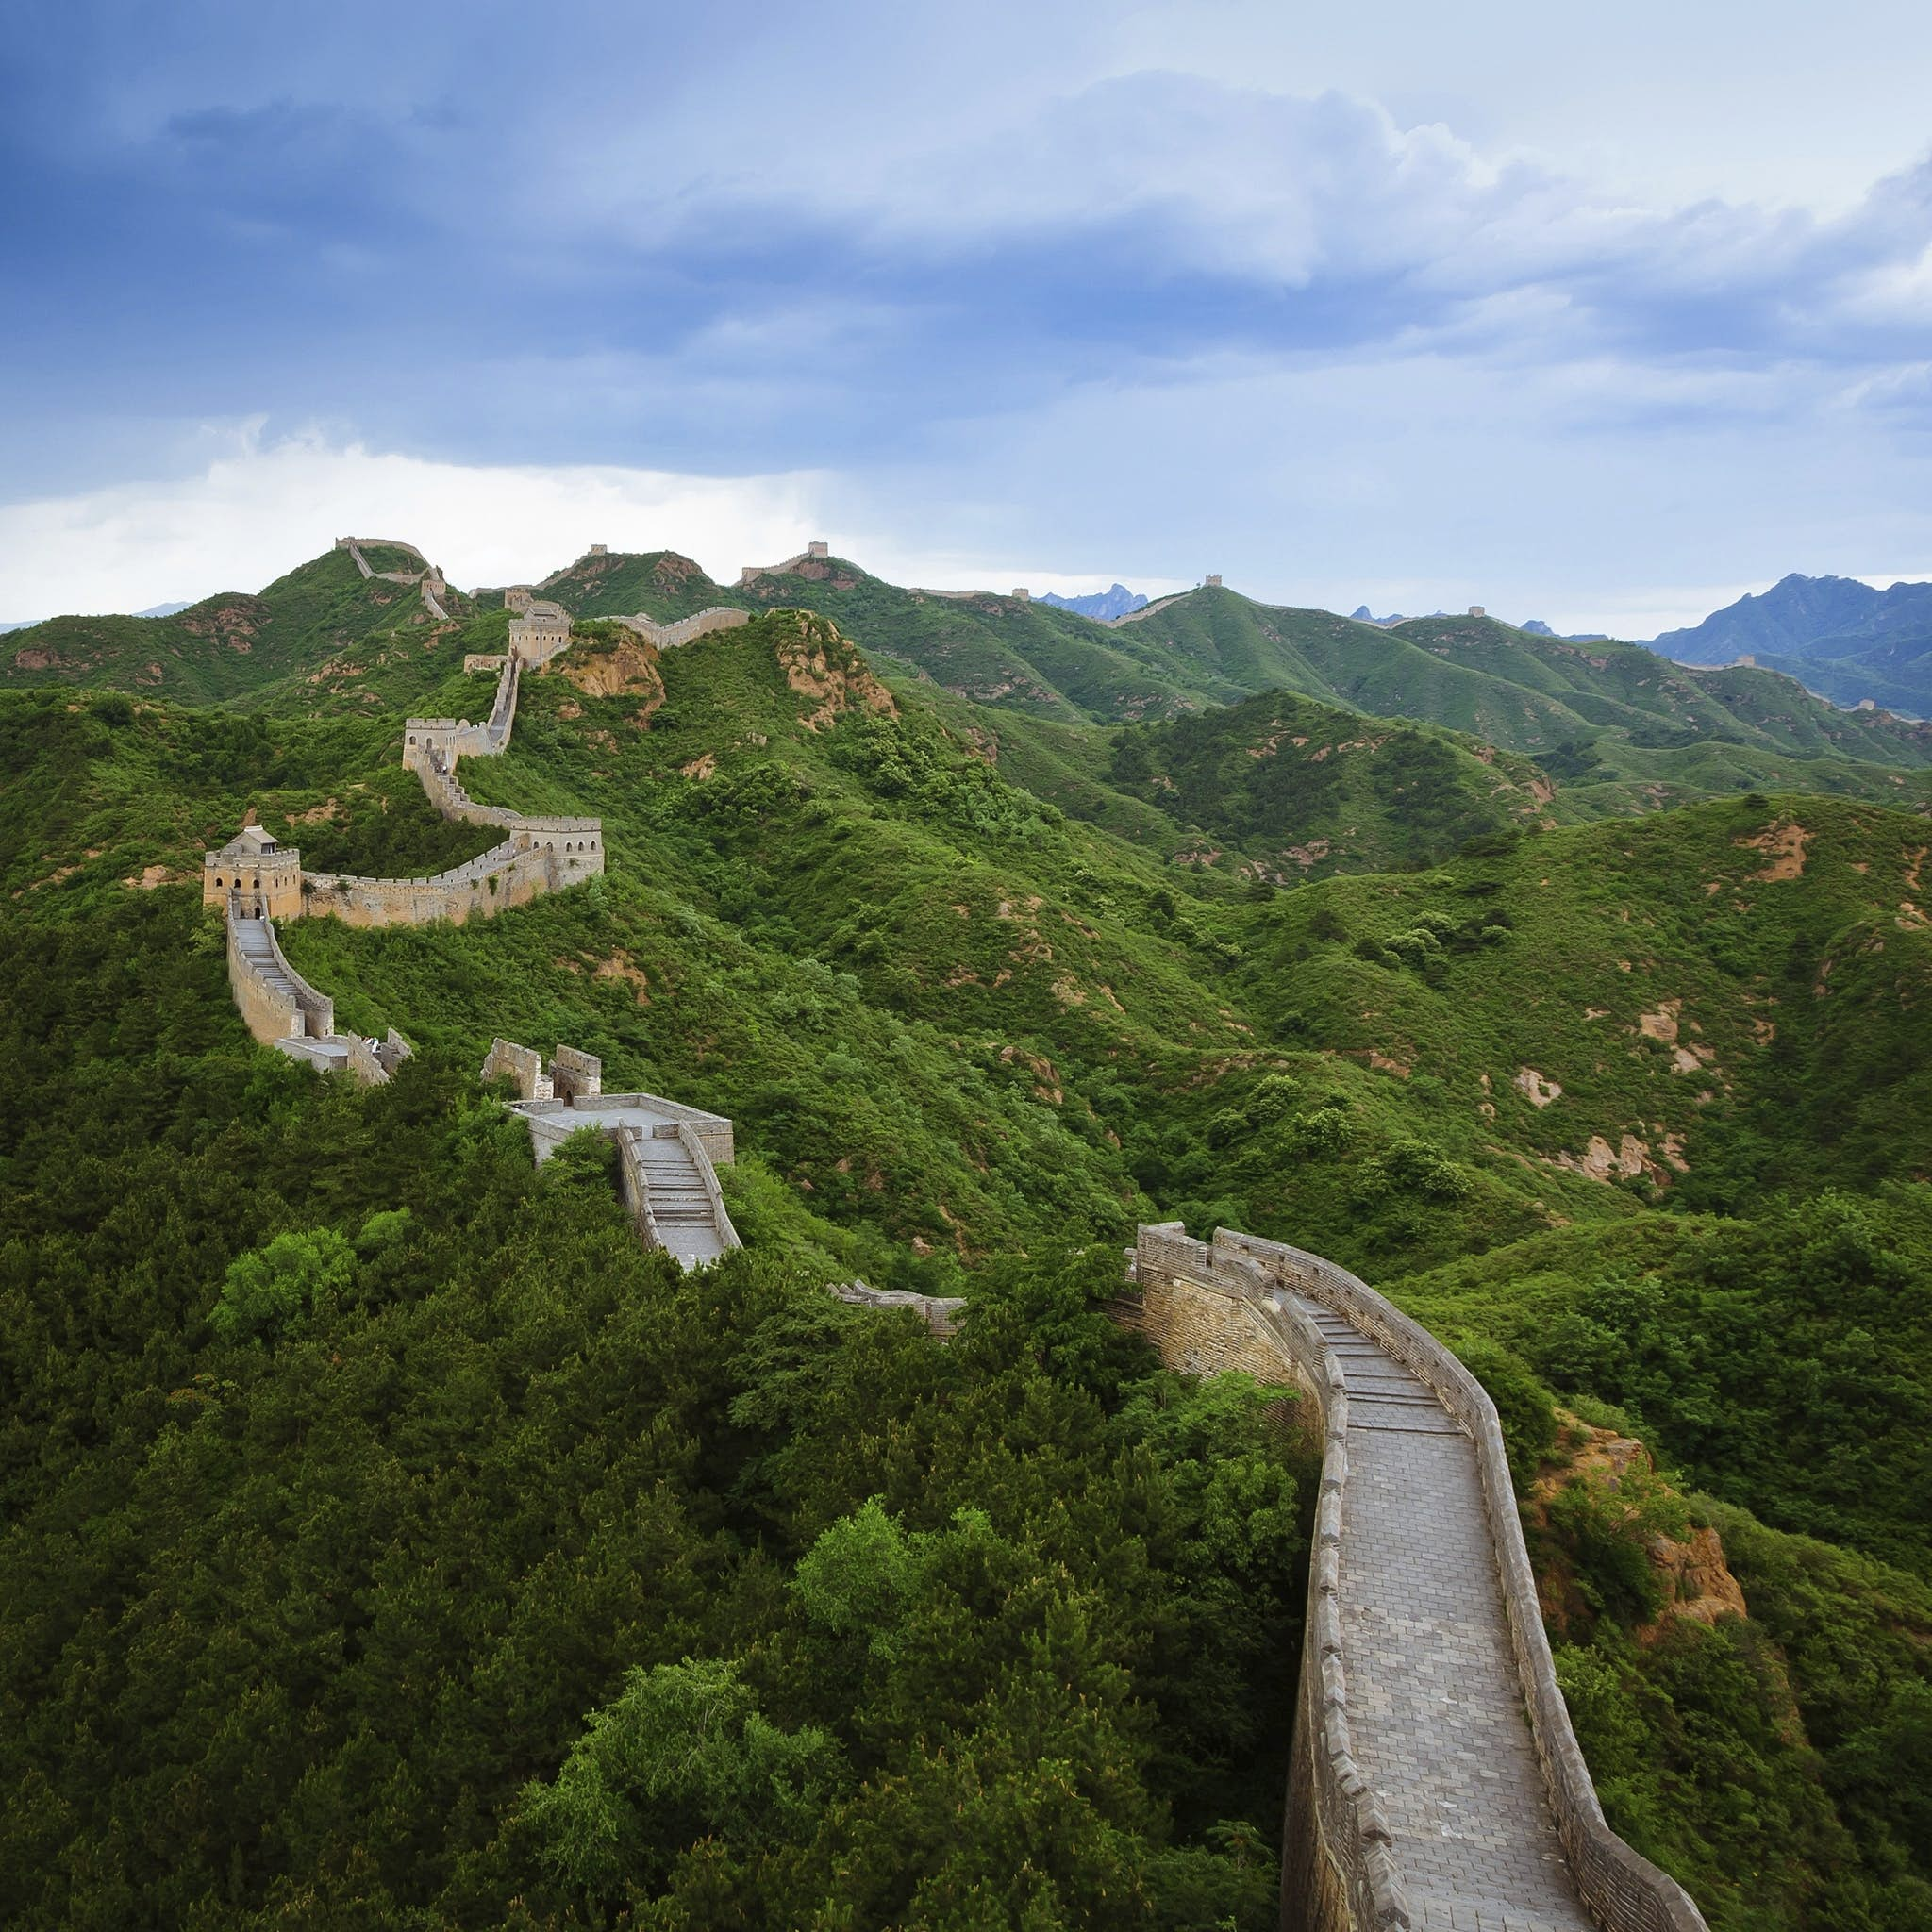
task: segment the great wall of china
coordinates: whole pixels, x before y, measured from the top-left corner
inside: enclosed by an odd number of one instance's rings
[[[1622,1841],[1607,1824],[1556,1677],[1496,1412],[1483,1388],[1446,1347],[1355,1276],[1312,1254],[1224,1229],[1199,1242],[1175,1223],[1140,1228],[1118,1312],[1174,1369],[1202,1375],[1234,1368],[1301,1389],[1321,1419],[1324,1457],[1282,1843],[1281,1926],[1292,1932],[1702,1932],[1706,1922],[1680,1886]],[[404,757],[443,815],[510,830],[505,845],[433,881],[346,880],[301,872],[298,855],[253,825],[206,861],[205,902],[225,908],[231,988],[254,1037],[321,1068],[386,1081],[409,1050],[392,1031],[384,1042],[334,1033],[333,1006],[288,966],[271,921],[320,912],[369,924],[475,917],[602,872],[604,843],[597,820],[532,820],[469,801],[454,774],[460,757],[501,755],[509,741],[525,651],[539,664],[569,642],[524,586],[533,626],[512,639],[489,721],[409,719]],[[734,1157],[732,1122],[654,1094],[603,1094],[599,1060],[560,1045],[547,1069],[535,1051],[497,1038],[480,1072],[512,1084],[540,1164],[586,1125],[617,1142],[620,1189],[641,1239],[693,1266],[739,1246],[715,1173]],[[911,1306],[937,1334],[949,1333],[961,1305],[851,1286],[833,1291],[866,1307]],[[791,564],[824,557],[817,543]]]
[[[1684,1890],[1608,1829],[1557,1684],[1495,1408],[1479,1383],[1447,1348],[1357,1278],[1324,1259],[1283,1244],[1221,1230],[1204,1243],[1172,1224],[1140,1229],[1123,1314],[1174,1367],[1200,1374],[1236,1367],[1275,1383],[1287,1376],[1311,1397],[1323,1422],[1324,1456],[1283,1841],[1282,1926],[1291,1932],[1705,1932],[1705,1921]]]
[[[525,597],[503,659],[466,659],[466,668],[497,668],[497,691],[489,719],[409,718],[405,724],[403,759],[443,818],[503,829],[507,839],[465,864],[428,878],[383,879],[304,871],[299,854],[253,824],[204,858],[204,903],[225,913],[230,987],[239,1010],[254,1038],[324,1073],[345,1072],[367,1083],[387,1082],[411,1049],[392,1029],[382,1041],[336,1030],[333,1001],[302,979],[283,954],[273,924],[275,918],[333,917],[354,925],[422,924],[483,918],[602,874],[605,858],[601,822],[595,818],[532,816],[471,801],[455,774],[462,757],[498,757],[509,748],[523,671],[541,667],[571,642],[571,621],[559,607]],[[603,1095],[596,1057],[560,1045],[547,1074],[536,1054],[498,1038],[482,1066],[481,1078],[512,1080],[540,1165],[578,1127],[591,1127],[617,1141],[620,1187],[641,1239],[689,1267],[715,1259],[739,1243],[714,1170],[733,1158],[731,1122],[652,1094]],[[359,545],[384,540],[342,540],[366,577],[372,574]]]

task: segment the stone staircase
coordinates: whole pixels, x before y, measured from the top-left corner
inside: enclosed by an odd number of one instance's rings
[[[345,1072],[369,1084],[386,1083],[412,1050],[392,1029],[385,1041],[340,1033],[335,1029],[333,1002],[299,977],[282,955],[270,919],[241,913],[242,894],[231,892],[227,919],[231,989],[253,1036],[289,1058],[325,1074]]]
[[[1557,1678],[1499,1420],[1483,1386],[1443,1344],[1357,1277],[1315,1254],[1223,1228],[1203,1243],[1174,1222],[1139,1229],[1122,1318],[1155,1342],[1169,1364],[1195,1374],[1236,1368],[1300,1387],[1324,1443],[1283,1848],[1283,1924],[1314,1932],[1707,1932],[1684,1888],[1617,1837],[1606,1821]]]
[[[267,919],[236,917],[232,922],[236,943],[257,975],[270,988],[286,997],[291,1006],[299,1006],[302,988],[282,967]]]
[[[630,1143],[638,1163],[659,1244],[686,1268],[714,1260],[738,1243],[734,1233],[727,1241],[711,1193],[692,1154],[675,1129],[660,1127],[648,1134],[638,1133]]]

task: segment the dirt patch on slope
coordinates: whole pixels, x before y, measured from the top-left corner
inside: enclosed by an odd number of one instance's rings
[[[579,691],[592,697],[642,696],[644,703],[632,721],[641,726],[664,702],[665,691],[658,648],[642,639],[628,634],[613,642],[608,649],[567,651],[543,668],[542,675],[554,669]]]
[[[1560,1084],[1547,1077],[1538,1070],[1524,1064],[1513,1077],[1512,1084],[1538,1110],[1546,1108],[1561,1097],[1563,1090]]]
[[[1752,837],[1733,839],[1734,845],[1764,854],[1769,861],[1764,869],[1749,875],[1755,881],[1780,882],[1798,878],[1805,871],[1807,847],[1813,834],[1794,821],[1781,822]]]

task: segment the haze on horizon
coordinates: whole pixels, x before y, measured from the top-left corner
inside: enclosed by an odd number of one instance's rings
[[[1932,16],[1891,0],[1679,8],[1640,0],[1613,21],[1563,19],[1517,0],[1326,15],[1260,4],[1026,8],[996,0],[962,17],[842,0],[819,9],[433,4],[265,8],[192,0],[166,11],[30,0],[6,47],[5,457],[0,458],[0,619],[141,607],[260,584],[349,529],[408,537],[468,583],[545,572],[592,542],[686,549],[720,577],[817,537],[897,582],[1160,591],[1218,573],[1273,602],[1411,611],[1479,602],[1508,618],[1643,638],[1796,570],[1873,579],[1932,575],[1932,136],[1923,100]]]

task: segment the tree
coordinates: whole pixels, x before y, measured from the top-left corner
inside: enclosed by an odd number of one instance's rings
[[[238,1257],[228,1267],[220,1297],[208,1318],[219,1338],[229,1342],[270,1338],[319,1300],[326,1302],[346,1288],[354,1272],[354,1252],[349,1241],[332,1228],[281,1233],[260,1249]]]
[[[815,1725],[786,1733],[764,1717],[733,1662],[687,1658],[677,1664],[630,1669],[621,1696],[588,1717],[588,1729],[572,1748],[555,1781],[525,1787],[523,1815],[545,1865],[585,1899],[608,1902],[660,1887],[680,1853],[708,1835],[737,1840],[800,1836],[810,1829],[842,1768],[839,1746]]]

